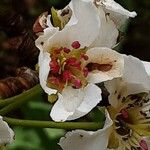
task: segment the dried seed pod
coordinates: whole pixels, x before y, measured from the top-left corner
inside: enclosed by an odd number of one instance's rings
[[[34,71],[26,67],[23,67],[19,68],[15,71],[16,75],[15,77],[10,77],[0,80],[0,98],[4,98],[3,99],[14,96],[21,93],[26,90],[30,89],[31,88],[38,83],[38,76],[37,72]]]
[[[39,50],[36,48],[33,37],[32,38],[28,32],[27,34],[23,35],[22,38],[23,39],[21,44],[19,48],[18,49],[18,54],[20,58],[20,63],[21,65],[25,65],[29,67],[34,67],[37,62],[39,53]]]
[[[17,55],[18,55],[20,66],[34,67],[37,62],[38,57],[39,53],[39,51],[36,47],[34,41],[34,40],[29,33],[26,33],[26,34],[10,38],[6,41],[5,40],[2,44],[2,48],[6,51],[9,51],[10,53],[10,51],[16,54]]]
[[[6,50],[18,51],[19,48],[23,41],[23,40],[22,36],[18,36],[10,38],[2,43],[2,48]]]
[[[25,66],[33,68],[36,63],[37,63],[39,52],[35,45],[34,40],[35,42],[34,36],[30,32],[26,25],[26,23],[22,16],[11,8],[9,9],[5,9],[5,10],[2,14],[0,10],[0,17],[1,23],[0,21],[0,26],[5,33],[11,38],[7,40],[7,41],[3,43],[3,48],[7,49],[8,50],[13,50],[18,53],[16,54],[19,56],[20,62],[20,66]]]

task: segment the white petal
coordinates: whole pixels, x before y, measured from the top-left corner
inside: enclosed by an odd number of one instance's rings
[[[94,70],[96,71],[89,72],[88,78],[88,82],[94,83],[98,83],[103,82],[108,80],[112,80],[114,78],[121,77],[123,73],[124,65],[124,60],[122,55],[115,51],[108,48],[91,48],[93,49],[89,49],[86,54],[88,55],[89,59],[87,63],[97,63],[103,65],[103,64],[112,65],[112,67],[107,71],[102,71]]]
[[[73,120],[81,117],[85,115],[91,111],[101,100],[101,89],[96,86],[97,85],[92,84],[88,84],[85,88],[81,89],[73,89],[72,87],[68,87],[62,91],[62,95],[59,96],[59,98],[53,107],[51,111],[50,115],[54,121],[60,121]]]
[[[122,78],[114,79],[110,81],[105,82],[105,86],[109,93],[110,93],[109,97],[109,101],[110,103],[113,107],[117,107],[121,101],[122,98],[127,96],[131,94],[135,94],[145,92],[149,92],[150,90],[150,79],[147,73],[146,72],[142,62],[138,59],[132,56],[128,56],[124,55],[125,65],[125,67],[124,72]]]
[[[150,76],[150,62],[142,61],[142,62],[144,65],[146,71],[149,76]]]
[[[47,80],[49,73],[50,70],[49,63],[51,59],[50,56],[50,54],[46,52],[40,51],[39,58],[39,63],[38,61],[39,65],[39,74],[40,84],[41,86],[47,94],[51,95],[52,94],[56,94],[57,91],[48,87],[47,84]]]
[[[120,5],[113,0],[102,0],[102,4],[104,9],[106,13],[110,13],[110,17],[115,23],[119,28],[126,20],[127,19],[130,17],[135,17],[137,15],[136,12],[131,12],[125,9]]]
[[[107,81],[104,83],[106,88],[110,94],[108,100],[109,98],[109,104],[110,102],[111,106],[116,107],[114,108],[118,107],[121,102],[121,100],[122,98],[127,96],[128,95],[127,88],[126,84],[125,84],[121,78],[116,78],[118,79],[114,79],[110,81]]]
[[[134,94],[144,92],[149,92],[150,90],[150,80],[148,75],[143,64],[139,59],[132,56],[128,56],[124,55],[125,65],[124,73],[123,78],[123,80],[127,83],[128,93],[129,94]]]
[[[65,26],[65,27],[74,25],[78,23],[78,19],[76,17],[76,13],[78,12],[74,12],[77,10],[74,10],[73,3],[73,1],[71,1],[67,7],[70,9],[71,9],[72,13],[72,15],[69,21]]]
[[[44,51],[43,47],[44,43],[50,38],[51,38],[57,33],[59,29],[57,28],[50,27],[45,29],[44,28],[44,33],[38,37],[38,38],[35,42],[36,47],[40,50],[42,51],[43,49]]]
[[[74,12],[75,15],[78,20],[78,23],[74,25],[65,27],[65,28],[58,33],[53,36],[53,38],[50,38],[45,45],[45,49],[49,50],[52,47],[60,46],[67,47],[69,48],[74,41],[79,41],[81,45],[81,47],[90,46],[98,35],[98,31],[100,26],[98,13],[96,8],[92,2],[87,2],[80,0],[72,0],[72,5]]]
[[[106,112],[106,119],[105,123],[104,128],[94,132],[93,131],[75,130],[71,132],[69,132],[64,136],[66,137],[61,138],[59,144],[63,150],[96,150],[105,150],[107,149],[109,134],[110,136],[112,121],[109,116],[108,112]]]
[[[106,15],[104,11],[102,11],[104,10],[100,8],[98,9],[99,13],[99,17],[101,25],[100,28],[98,37],[91,46],[92,47],[106,47],[111,48],[115,46],[117,41],[118,35],[118,30],[116,26],[112,20],[110,19],[108,15]]]
[[[1,116],[0,117],[0,145],[4,145],[8,143],[11,143],[13,140],[14,136],[14,132],[13,131],[8,125],[5,121],[4,122]]]

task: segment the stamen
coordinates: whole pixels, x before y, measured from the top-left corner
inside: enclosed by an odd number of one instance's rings
[[[63,50],[65,53],[69,53],[70,51],[70,49],[65,47],[64,46]]]
[[[79,41],[74,41],[71,46],[75,49],[79,49],[81,45],[80,45]]]
[[[54,51],[55,54],[60,54],[63,49],[61,46],[60,48],[56,48]]]
[[[55,60],[51,60],[49,64],[51,71],[51,72],[55,74],[59,72],[60,67],[57,61]]]
[[[80,70],[81,68],[80,64],[81,66],[81,62],[76,59],[78,58],[72,57],[71,57],[66,60],[66,64],[77,68]]]
[[[55,77],[51,77],[50,80],[51,83],[57,85],[60,83],[59,79]]]
[[[129,118],[129,114],[128,114],[127,110],[123,109],[122,108],[121,113],[124,119],[128,119]]]
[[[51,60],[49,64],[50,68],[49,79],[50,83],[48,85],[52,88],[58,89],[61,92],[65,86],[71,86],[78,89],[82,87],[87,85],[87,81],[86,78],[88,74],[88,68],[85,67],[85,65],[84,61],[88,60],[88,56],[84,54],[87,52],[82,49],[77,49],[80,48],[80,43],[77,41],[76,41],[72,43],[73,50],[66,47],[59,47],[61,48],[55,47],[50,50],[50,52]],[[54,77],[54,79],[50,79],[53,77]],[[58,80],[55,79],[59,78],[58,79]]]
[[[75,78],[74,83],[75,88],[79,89],[80,87],[81,89],[82,85],[81,80],[77,79],[76,80]]]
[[[148,146],[146,142],[147,141],[141,140],[139,144],[141,145],[139,146],[143,149],[141,150],[148,150]]]
[[[84,60],[88,60],[89,58],[86,54],[82,54],[81,56]]]
[[[86,77],[87,77],[89,72],[87,67],[84,67],[83,70],[85,78]]]
[[[69,71],[67,70],[63,72],[63,79],[65,82],[71,80],[72,78],[72,73]]]

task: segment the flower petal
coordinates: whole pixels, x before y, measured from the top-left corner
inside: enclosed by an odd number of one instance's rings
[[[38,38],[35,42],[36,47],[40,50],[42,51],[43,49],[44,51],[43,46],[44,44],[48,38],[52,38],[59,30],[58,28],[51,27],[53,28],[47,27],[49,28],[44,29],[44,33],[38,37]]]
[[[109,98],[109,104],[110,102],[111,106],[115,107],[115,108],[119,106],[119,103],[122,101],[119,99],[123,99],[122,98],[127,96],[127,91],[126,86],[122,79],[120,78],[116,78],[118,79],[114,79],[110,81],[106,81],[104,84],[109,93],[110,94],[108,100]]]
[[[100,8],[98,9],[100,22],[101,24],[98,37],[91,46],[92,47],[106,47],[110,48],[114,47],[117,41],[118,35],[118,33],[119,35],[118,30],[116,26],[113,21],[112,21],[108,15],[106,15],[102,8]]]
[[[50,56],[50,54],[46,52],[40,51],[39,58],[39,63],[38,61],[39,65],[39,74],[40,84],[41,86],[47,94],[51,95],[52,94],[56,94],[57,90],[52,89],[47,86],[47,80],[49,73],[50,70],[49,63],[51,59]]]
[[[105,12],[110,14],[110,18],[114,21],[118,28],[119,27],[127,20],[125,19],[128,19],[130,17],[135,17],[137,15],[136,12],[131,12],[125,9],[120,5],[113,0],[102,0],[101,3],[101,4],[103,7],[105,11]]]
[[[150,62],[142,61],[143,64],[148,75],[150,76]]]
[[[74,89],[71,87],[67,87],[62,91],[62,95],[59,96],[59,98],[53,107],[51,111],[50,115],[54,121],[60,121],[73,120],[81,117],[85,115],[91,111],[101,100],[101,89],[96,86],[97,85],[92,84],[88,84],[85,88],[81,89]]]
[[[128,91],[128,95],[130,94],[134,94],[144,92],[149,92],[150,88],[150,80],[148,75],[142,62],[142,61],[137,58],[132,56],[128,56],[124,55],[125,65],[124,73],[123,78],[123,80],[127,83]]]
[[[89,58],[88,62],[87,63],[87,67],[88,65],[88,64],[95,63],[101,65],[99,69],[100,70],[94,70],[90,72],[89,73],[88,78],[88,82],[94,83],[98,83],[103,82],[108,80],[112,80],[114,78],[121,77],[123,73],[124,65],[124,60],[122,55],[115,51],[108,48],[93,48],[87,51],[87,55]]]
[[[14,136],[14,132],[13,131],[8,125],[5,121],[4,122],[1,116],[0,117],[0,135],[1,133],[0,138],[0,145],[4,145],[8,143],[11,143],[13,140]]]
[[[131,94],[136,94],[144,92],[149,92],[150,88],[150,80],[148,75],[142,63],[139,59],[132,56],[128,56],[124,55],[125,65],[124,72],[122,78],[114,79],[110,81],[105,82],[105,86],[109,93],[110,93],[109,97],[109,101],[110,103],[113,107],[117,107],[123,98]]]
[[[49,38],[46,44],[45,43],[45,48],[47,51],[52,47],[56,47],[56,46],[60,47],[61,46],[70,48],[72,43],[75,41],[79,41],[81,45],[81,47],[83,47],[91,45],[92,43],[98,35],[98,31],[100,26],[98,13],[96,8],[92,2],[88,1],[76,0],[72,0],[72,5],[74,12],[75,15],[78,20],[77,24],[70,26],[69,25],[59,32],[52,37],[54,38]]]
[[[106,119],[105,124],[103,128],[95,132],[91,131],[77,130],[71,131],[73,132],[69,132],[64,136],[66,137],[61,138],[59,144],[63,150],[77,150],[75,149],[82,150],[107,150],[108,140],[110,133],[111,129],[112,121],[109,116],[108,112],[106,112]]]

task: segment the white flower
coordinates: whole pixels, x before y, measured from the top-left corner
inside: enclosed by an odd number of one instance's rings
[[[82,29],[87,26],[89,21],[88,21],[91,15],[90,12],[89,10],[94,9],[95,6],[95,10],[91,13],[95,13],[95,15],[98,15],[99,21],[99,29],[97,29],[97,34],[96,38],[94,35],[93,40],[94,42],[89,46],[94,47],[106,47],[111,48],[115,46],[116,44],[119,32],[118,31],[119,27],[124,24],[125,20],[126,20],[130,17],[135,17],[137,13],[133,12],[130,12],[125,9],[114,1],[112,0],[72,0],[64,9],[60,10],[56,10],[52,9],[52,17],[51,15],[43,14],[38,21],[38,26],[40,25],[44,30],[44,34],[39,37],[43,37],[42,38],[43,39],[47,39],[47,35],[51,36],[54,35],[50,33],[54,33],[66,29],[64,28],[68,28],[77,24],[81,25],[79,29]],[[39,38],[36,42],[39,46],[41,42],[41,38]],[[87,6],[88,2],[93,2],[93,6]],[[52,25],[51,20],[51,16],[54,20]],[[95,24],[91,24],[94,29]],[[86,27],[85,30],[89,30]],[[92,22],[95,23],[96,25],[96,22]],[[92,21],[91,18],[90,21]],[[55,22],[56,19],[56,24]],[[93,35],[88,35],[91,36]]]
[[[125,9],[120,5],[113,0],[92,0],[99,9],[103,9],[104,11],[110,18],[111,19],[113,20],[115,24],[118,28],[122,26],[126,20],[130,17],[135,17],[137,15],[135,11],[131,12]]]
[[[87,53],[83,54],[84,50],[77,49],[70,51],[67,55],[62,49],[60,55],[58,53],[57,61],[53,59],[57,56],[53,56],[47,52],[43,53],[42,50],[39,57],[39,64],[40,68],[39,72],[40,82],[42,87],[45,91],[49,95],[58,93],[59,98],[54,105],[51,111],[51,115],[52,119],[56,121],[60,121],[71,120],[76,119],[85,115],[89,112],[100,102],[101,98],[101,92],[100,88],[93,84],[98,83],[122,76],[124,65],[124,60],[122,55],[110,49],[106,48],[94,48],[87,50]],[[81,56],[82,54],[89,59],[85,61]],[[66,55],[66,57],[61,57],[61,59],[58,59],[61,55]],[[77,51],[77,54],[72,57],[72,54],[75,54]]]
[[[149,92],[150,86],[149,81],[150,83],[149,77],[146,72],[142,63],[140,60],[131,56],[125,56],[125,65],[127,65],[123,77],[119,79],[115,79],[112,81],[108,81],[104,84],[108,90],[110,94],[109,99],[111,106],[107,107],[106,114],[106,120],[103,129],[93,132],[91,131],[77,130],[70,132],[66,134],[65,138],[61,138],[59,145],[65,150],[100,150],[98,149],[105,150],[109,149],[118,150],[127,150],[138,149],[147,150],[150,148],[149,146],[150,126],[149,122],[150,120],[150,97]],[[149,83],[143,82],[143,77],[147,82]],[[141,83],[141,88],[138,87]],[[129,81],[133,81],[131,79],[134,81],[130,83]],[[137,87],[137,92],[135,91]],[[140,93],[139,88],[141,91]],[[130,61],[130,66],[129,64]]]
[[[36,42],[37,47],[41,50],[39,57],[39,70],[40,84],[47,94],[58,94],[59,97],[51,111],[51,115],[52,119],[56,121],[60,121],[71,120],[76,119],[85,115],[93,109],[101,100],[101,89],[97,86],[93,84],[98,83],[108,80],[119,77],[122,75],[124,64],[123,56],[115,51],[108,48],[97,47],[93,48],[87,48],[92,44],[94,40],[98,35],[99,25],[99,17],[97,13],[97,9],[94,4],[90,1],[76,0],[72,0],[72,6],[73,12],[77,19],[77,24],[70,26],[65,27],[63,30],[57,32],[55,28],[55,31],[47,29],[50,33],[44,31],[44,35],[39,37],[39,38]]]
[[[12,142],[14,137],[14,132],[12,130],[5,121],[4,122],[2,116],[0,116],[0,147]]]

